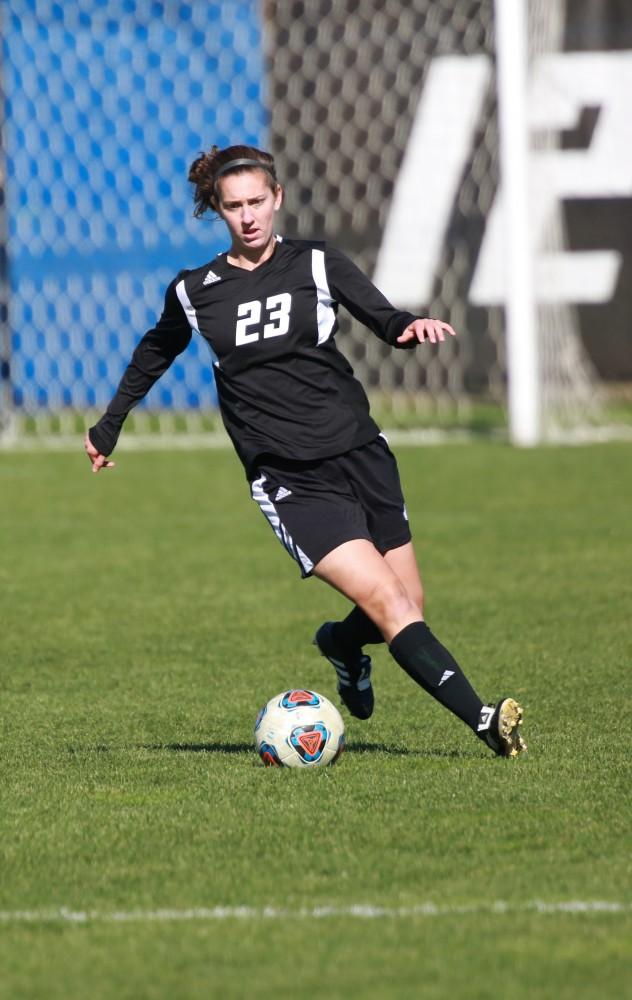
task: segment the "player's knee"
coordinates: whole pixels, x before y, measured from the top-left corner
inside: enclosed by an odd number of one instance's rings
[[[374,586],[367,595],[364,604],[364,610],[381,629],[385,625],[390,626],[394,622],[410,618],[411,613],[417,610],[415,603],[401,583],[397,578],[393,577],[392,579],[381,581]]]

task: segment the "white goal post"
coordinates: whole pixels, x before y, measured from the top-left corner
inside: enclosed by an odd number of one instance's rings
[[[529,57],[527,0],[494,0],[496,23],[496,64],[498,99],[500,176],[502,189],[502,210],[506,251],[504,262],[505,292],[505,313],[508,390],[508,422],[510,439],[514,444],[529,446],[539,443],[542,437],[540,390],[540,365],[534,279],[529,157],[530,147],[530,131],[528,104],[528,71]]]

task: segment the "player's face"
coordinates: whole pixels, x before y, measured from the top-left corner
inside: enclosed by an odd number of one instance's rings
[[[270,245],[274,237],[274,216],[280,206],[282,198],[282,189],[278,184],[274,191],[270,186],[268,175],[262,170],[255,169],[236,174],[229,174],[218,181],[218,211],[228,227],[232,238],[233,251],[251,253],[264,250]]]

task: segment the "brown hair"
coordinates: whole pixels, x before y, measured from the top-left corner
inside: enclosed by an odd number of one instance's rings
[[[219,174],[238,172],[258,168],[253,164],[236,164],[225,171],[221,169],[233,161],[245,160],[258,162],[266,174],[271,188],[275,191],[278,183],[273,157],[268,153],[252,146],[234,145],[223,149],[213,146],[209,152],[200,154],[189,169],[188,180],[195,185],[194,197],[195,207],[193,215],[199,219],[208,209],[217,210],[217,197],[216,186]]]

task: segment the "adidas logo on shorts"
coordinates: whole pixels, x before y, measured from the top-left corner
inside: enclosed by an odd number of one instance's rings
[[[274,498],[275,501],[279,501],[284,499],[292,494],[292,491],[284,487],[279,487],[276,494]]]

